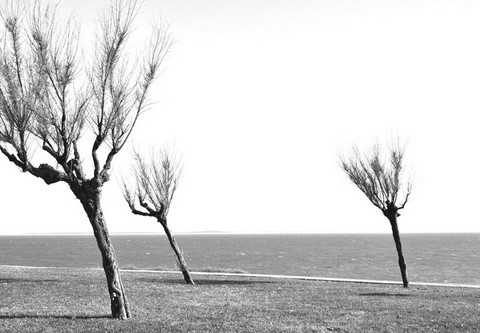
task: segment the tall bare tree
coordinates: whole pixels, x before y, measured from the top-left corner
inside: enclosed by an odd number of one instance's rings
[[[401,147],[398,142],[390,147],[387,159],[387,163],[384,162],[384,157],[378,144],[369,152],[361,154],[357,148],[353,148],[353,153],[350,158],[341,157],[341,166],[351,180],[366,196],[375,207],[379,208],[388,219],[390,223],[398,255],[398,260],[404,288],[407,288],[409,284],[397,220],[400,215],[398,211],[405,207],[411,192],[411,182],[402,183],[402,175],[404,167],[404,159],[405,147]],[[398,198],[402,191],[404,192],[402,199]]]
[[[146,109],[148,93],[171,43],[165,29],[159,26],[154,28],[145,51],[134,64],[128,58],[132,50],[128,42],[139,7],[139,0],[112,0],[101,16],[91,60],[84,63],[78,53],[80,28],[71,21],[65,22],[60,20],[58,6],[38,0],[34,1],[2,1],[0,7],[2,24],[0,51],[0,151],[10,161],[23,171],[41,179],[47,184],[65,182],[82,205],[88,217],[101,254],[107,281],[113,317],[125,319],[130,317],[130,309],[103,213],[101,203],[102,187],[109,179],[113,159],[124,146],[134,127],[139,116]],[[79,147],[88,147],[90,138],[90,156],[93,163],[93,172],[88,177],[84,158]],[[39,155],[37,147],[45,152]]]
[[[135,179],[134,191],[126,181],[123,182],[123,187],[124,197],[128,204],[133,214],[154,217],[162,226],[166,234],[170,244],[175,254],[178,266],[182,273],[187,284],[194,284],[181,251],[167,223],[167,218],[170,206],[177,187],[181,171],[180,165],[174,154],[166,149],[162,149],[157,155],[153,154],[148,162],[137,152],[134,153],[135,159],[135,164],[133,168]],[[135,204],[138,202],[139,207]]]

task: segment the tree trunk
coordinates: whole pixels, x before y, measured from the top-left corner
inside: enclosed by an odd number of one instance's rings
[[[74,192],[81,202],[88,216],[93,229],[97,244],[102,256],[102,264],[105,272],[111,304],[111,311],[112,317],[124,320],[131,317],[129,305],[121,278],[114,249],[111,241],[101,207],[100,199],[101,195],[101,189],[99,188],[92,192],[83,190],[79,191],[77,187]]]
[[[177,259],[177,263],[184,277],[185,282],[188,284],[194,285],[194,282],[189,273],[187,266],[180,249],[177,244],[176,241],[169,228],[166,221],[159,221],[161,225],[162,225],[167,236],[171,246],[175,254]]]
[[[403,254],[402,246],[397,222],[397,214],[396,212],[393,214],[389,214],[391,215],[387,216],[391,225],[393,236],[395,242],[396,248],[398,255],[398,261],[401,273],[404,288],[408,288],[409,284],[408,279],[405,260]]]

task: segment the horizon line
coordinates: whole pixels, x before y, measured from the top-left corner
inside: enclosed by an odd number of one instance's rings
[[[172,232],[176,235],[307,235],[311,234],[336,235],[370,235],[374,234],[383,235],[388,235],[392,232],[319,232],[297,231],[289,231],[285,232],[277,231],[250,232],[246,231],[189,231],[185,232]],[[0,234],[0,238],[2,236],[89,236],[93,235],[93,232],[53,232],[49,233],[24,233]],[[479,234],[480,231],[421,231],[417,232],[403,232],[402,235],[417,234]],[[165,232],[112,232],[109,236],[148,235],[165,235]]]

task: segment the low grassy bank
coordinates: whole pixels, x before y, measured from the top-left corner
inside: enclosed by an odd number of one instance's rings
[[[398,286],[284,280],[278,279],[196,276],[196,287],[183,284],[180,274],[171,274],[124,272],[123,279],[130,301],[134,318],[125,322],[109,319],[109,304],[103,272],[98,270],[85,270],[8,268],[2,267],[0,271],[0,332],[338,332],[475,332],[479,331],[480,289],[433,287],[416,287],[406,290]]]

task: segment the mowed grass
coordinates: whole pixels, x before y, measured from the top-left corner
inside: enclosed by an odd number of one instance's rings
[[[191,286],[184,284],[180,274],[171,274],[124,272],[123,278],[133,313],[132,320],[122,321],[109,318],[110,308],[103,271],[87,269],[36,269],[0,267],[0,332],[480,332],[480,289],[415,286],[406,290],[399,286],[237,277],[219,277],[195,275],[197,285]]]

